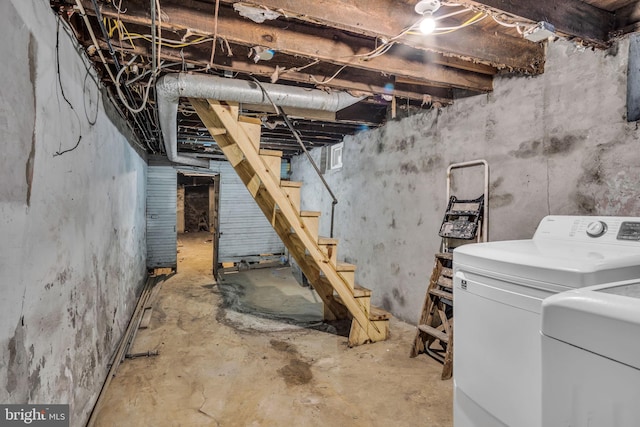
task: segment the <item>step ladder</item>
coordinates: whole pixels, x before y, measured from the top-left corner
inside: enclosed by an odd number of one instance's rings
[[[466,241],[479,240],[481,235],[480,231],[484,209],[484,194],[477,199],[469,200],[458,200],[455,196],[451,196],[440,228],[439,235],[442,239],[441,252],[435,255],[435,262],[427,289],[420,319],[416,328],[416,336],[411,350],[410,357],[415,357],[423,351],[443,364],[441,379],[445,380],[451,378],[453,373],[453,313],[453,249]]]
[[[443,364],[442,380],[451,378],[453,369],[453,288],[452,253],[437,253],[435,257],[435,263],[429,283],[420,319],[417,326],[417,331],[410,357],[415,357],[422,352],[427,353]]]
[[[348,344],[354,346],[388,339],[390,313],[370,305],[371,291],[355,283],[356,266],[338,261],[337,252],[338,240],[319,236],[320,212],[301,210],[300,194],[302,183],[280,180],[281,151],[260,149],[261,123],[259,119],[239,115],[239,104],[215,100],[190,99],[191,104],[242,181],[323,302],[325,320],[351,319],[351,327]]]

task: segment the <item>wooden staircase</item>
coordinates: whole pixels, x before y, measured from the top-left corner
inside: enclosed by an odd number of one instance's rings
[[[261,122],[257,119],[240,116],[237,104],[213,100],[190,99],[191,103],[207,128],[295,260],[324,303],[325,320],[352,319],[348,345],[353,346],[384,340],[388,337],[390,313],[370,305],[371,291],[355,284],[355,265],[337,262],[337,239],[318,236],[320,212],[300,210],[300,192],[302,183],[280,180],[280,168],[282,152],[260,149]]]

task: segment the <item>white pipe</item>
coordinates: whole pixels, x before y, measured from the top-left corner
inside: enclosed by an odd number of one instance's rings
[[[450,198],[451,174],[452,170],[457,168],[472,167],[470,166],[484,165],[484,212],[482,224],[482,241],[486,243],[489,239],[488,233],[489,219],[489,166],[487,161],[483,159],[452,164],[447,168],[447,204]]]
[[[171,73],[161,77],[156,84],[156,95],[160,125],[168,157],[173,162],[196,166],[209,167],[208,161],[177,154],[177,110],[180,97],[218,100],[265,105],[272,105],[256,82],[208,75],[177,73]],[[355,97],[345,92],[333,92],[329,93],[321,90],[263,83],[262,85],[274,102],[281,107],[292,107],[335,112],[359,101],[363,98]]]

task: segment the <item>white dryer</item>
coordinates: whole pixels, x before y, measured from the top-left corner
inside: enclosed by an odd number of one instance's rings
[[[528,240],[493,242],[465,245],[455,249],[453,258],[455,319],[454,336],[454,427],[478,426],[541,427],[541,359],[540,316],[542,300],[557,293],[583,287],[635,278],[640,278],[640,218],[614,217],[546,216],[540,223],[532,239]]]
[[[640,280],[636,280],[584,288],[559,294],[543,301],[542,316],[542,425],[547,426],[584,426],[637,427],[640,422]]]

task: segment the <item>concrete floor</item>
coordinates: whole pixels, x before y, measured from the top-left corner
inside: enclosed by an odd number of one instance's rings
[[[179,272],[164,283],[154,303],[153,315],[149,328],[138,332],[133,351],[159,350],[159,357],[125,360],[107,391],[98,418],[97,426],[443,426],[452,426],[452,380],[440,381],[441,365],[424,355],[412,359],[408,357],[414,334],[414,327],[392,319],[390,340],[349,349],[345,336],[335,335],[344,325],[328,325],[320,323],[322,306],[314,292],[298,285],[287,268],[260,269],[226,275],[219,285],[211,277],[211,244],[206,233],[181,235],[179,246]]]

